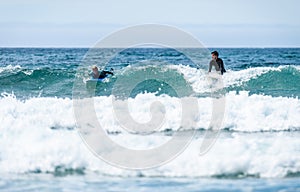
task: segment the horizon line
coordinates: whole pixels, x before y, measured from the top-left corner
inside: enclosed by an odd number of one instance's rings
[[[51,49],[60,48],[70,48],[77,49],[75,48],[81,49],[100,48],[106,48],[111,49],[115,48],[117,49],[121,48],[122,49],[127,48],[125,47],[97,47],[79,46],[0,46],[0,48],[47,48]],[[299,46],[223,46],[225,45],[221,46],[221,45],[219,46],[203,46],[203,48],[300,48],[300,44]],[[171,47],[135,47],[138,48],[173,48]],[[200,47],[173,47],[176,48],[202,48]],[[132,48],[133,47],[126,47],[128,48]]]

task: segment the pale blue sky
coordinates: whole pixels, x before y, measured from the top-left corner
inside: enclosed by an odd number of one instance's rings
[[[93,45],[100,39],[119,29],[133,25],[148,23],[166,24],[178,27],[190,33],[199,39],[205,46],[212,47],[300,47],[300,0],[286,0],[282,1],[266,0],[170,0],[85,0],[54,0],[50,1],[40,0],[1,0],[0,5],[0,47],[89,47]]]

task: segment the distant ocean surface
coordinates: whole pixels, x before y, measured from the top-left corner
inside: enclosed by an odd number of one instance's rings
[[[211,113],[209,105],[211,98],[205,79],[208,69],[208,63],[202,62],[203,58],[198,58],[200,65],[193,65],[183,54],[172,49],[152,48],[133,48],[122,51],[107,65],[107,69],[114,68],[115,75],[96,85],[94,99],[97,104],[95,108],[98,117],[113,140],[132,146],[152,147],[153,142],[148,140],[141,143],[141,139],[132,136],[114,123],[114,117],[107,112],[112,107],[108,104],[113,96],[112,89],[117,79],[123,76],[123,69],[129,69],[134,73],[142,68],[135,66],[136,61],[156,59],[169,62],[160,69],[169,80],[177,83],[173,72],[180,74],[190,85],[198,100],[201,117],[197,119],[197,135],[184,152],[172,161],[157,168],[133,171],[114,167],[95,157],[84,143],[77,131],[72,102],[74,79],[78,77],[78,69],[85,71],[81,77],[83,82],[89,78],[90,66],[97,63],[91,62],[89,66],[81,66],[88,49],[80,48],[0,48],[0,191],[170,191],[300,191],[300,48],[218,48],[209,50],[218,50],[225,64],[227,72],[222,76],[224,85],[222,92],[226,97],[226,105],[224,119],[218,139],[208,153],[199,156],[199,139],[207,130]],[[130,93],[131,101],[139,107],[132,109],[132,115],[142,121],[148,121],[149,103],[159,100],[168,108],[175,106],[179,99],[173,89],[154,80],[138,86]],[[172,111],[162,128],[156,134],[157,140],[163,139],[179,129],[180,112],[176,110]],[[116,53],[116,49],[106,49],[99,59],[108,57]],[[197,50],[185,49],[192,55],[197,59]],[[145,71],[153,69],[144,67]]]

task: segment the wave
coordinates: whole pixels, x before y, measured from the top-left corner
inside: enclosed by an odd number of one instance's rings
[[[300,97],[300,86],[298,82],[300,81],[300,70],[299,66],[291,65],[284,65],[286,66],[272,67],[259,67],[249,68],[238,71],[229,70],[222,76],[223,86],[226,92],[235,91],[248,91],[252,94],[259,94],[275,96]],[[207,76],[207,71],[200,69],[190,68],[192,67],[177,65],[179,66],[171,66],[180,72],[184,74],[185,78],[192,84],[193,90],[199,93],[207,93],[211,92],[211,88],[210,83]]]
[[[46,130],[40,130],[39,134],[35,132],[25,135],[24,132],[13,140],[6,139],[1,141],[1,154],[0,167],[2,173],[35,173],[33,174],[46,173],[53,174],[57,176],[61,176],[73,174],[81,175],[95,173],[102,175],[116,177],[186,177],[190,178],[199,177],[238,178],[246,177],[269,178],[299,177],[300,168],[299,161],[300,160],[298,147],[300,143],[298,139],[299,135],[294,137],[281,134],[257,134],[253,135],[245,134],[234,134],[227,137],[221,135],[209,152],[204,155],[199,155],[199,151],[201,140],[195,138],[183,153],[170,162],[159,167],[153,169],[134,171],[114,167],[104,162],[93,155],[83,143],[81,139],[75,131],[60,132],[56,131],[49,132]],[[124,143],[128,143],[128,138],[121,135],[112,135],[113,139]],[[152,141],[144,141],[150,149]],[[157,139],[165,139],[157,136],[156,135]],[[135,142],[134,139],[129,142]]]
[[[197,135],[184,153],[169,163],[155,169],[139,171],[130,171],[112,167],[98,159],[91,153],[83,143],[76,129],[76,124],[73,114],[73,104],[71,99],[67,98],[44,97],[27,99],[22,101],[10,94],[2,94],[0,101],[0,118],[1,122],[0,129],[0,172],[19,173],[52,173],[56,175],[77,174],[84,174],[90,172],[94,172],[105,175],[128,177],[132,176],[163,177],[253,177],[287,177],[296,176],[300,173],[299,144],[300,122],[299,118],[300,110],[300,101],[296,98],[263,96],[254,94],[250,96],[248,92],[229,92],[226,96],[226,109],[221,134],[212,148],[207,154],[200,156],[199,152],[203,131],[197,131]],[[170,138],[173,134],[165,134],[167,130],[177,131],[180,127],[180,103],[179,98],[162,95],[158,96],[154,94],[138,94],[135,98],[129,98],[130,115],[138,122],[147,122],[151,117],[150,104],[159,100],[165,107],[166,119],[161,129],[155,134],[144,137],[130,134],[123,130],[114,118],[111,102],[114,96],[103,96],[94,98],[95,110],[101,126],[109,132],[116,132],[120,134],[108,134],[114,141],[131,148],[141,149],[154,147]],[[197,126],[195,129],[207,129],[211,116],[211,98],[198,98],[200,112],[199,117],[195,118]]]
[[[229,92],[225,97],[225,108],[224,119],[222,129],[231,131],[246,132],[275,131],[295,131],[300,130],[300,121],[298,117],[300,113],[300,100],[296,98],[266,96],[254,94],[250,96],[249,92],[242,91],[238,93],[234,92]],[[73,101],[69,98],[44,97],[36,98],[31,98],[24,101],[16,98],[15,96],[3,93],[0,100],[1,106],[0,114],[2,118],[3,126],[7,126],[16,125],[20,126],[24,123],[30,127],[40,126],[39,123],[48,123],[41,125],[47,128],[58,128],[73,129],[75,126],[75,121],[73,115]],[[151,117],[150,107],[152,103],[159,102],[164,106],[158,105],[152,109],[158,112],[161,111],[165,118],[164,124],[159,131],[168,131],[166,130],[176,131],[180,129],[184,130],[186,127],[180,127],[181,123],[181,100],[176,97],[171,97],[165,94],[157,96],[155,93],[138,94],[135,98],[128,98],[128,103],[130,115],[137,121],[142,123],[148,122]],[[98,118],[106,125],[105,129],[110,132],[118,132],[122,130],[115,118],[112,110],[113,108],[112,102],[116,100],[112,95],[108,96],[102,96],[94,98],[95,111]],[[208,97],[203,98],[198,98],[199,114],[194,119],[196,126],[194,129],[207,129],[211,120],[212,106],[212,99]],[[48,119],[46,121],[40,119]]]
[[[114,89],[123,92],[128,92],[127,88],[132,88],[131,85],[135,85],[137,79],[142,79],[131,92],[130,98],[142,93],[154,93],[158,95],[166,94],[175,97],[185,96],[189,95],[193,92],[200,97],[205,97],[213,91],[213,84],[206,70],[183,65],[169,65],[156,67],[144,66],[133,67],[129,65],[125,68],[125,72],[116,73],[115,77],[108,84],[100,84],[97,96],[104,95],[100,92],[104,89],[109,90]],[[239,71],[234,71],[230,70],[222,76],[223,85],[222,88],[222,92],[228,93],[232,91],[247,91],[251,94],[257,94],[274,96],[279,97],[294,97],[296,98],[300,96],[300,85],[297,83],[300,79],[300,70],[299,66],[280,66],[278,67],[261,67],[249,68]],[[121,87],[115,86],[116,79],[122,79]]]
[[[112,90],[117,79],[126,79],[121,86],[116,88],[121,92],[132,84],[136,79],[141,78],[137,75],[144,76],[148,75],[147,80],[137,85],[132,91],[131,98],[141,93],[150,92],[158,95],[165,94],[172,96],[177,96],[176,91],[183,92],[187,90],[189,92],[193,90],[202,97],[211,92],[211,85],[208,79],[206,70],[182,65],[171,65],[165,66],[161,69],[150,67],[146,68],[129,66],[125,67],[127,74],[120,70],[116,71],[115,76],[105,83],[100,84],[96,92],[98,96],[104,95],[106,96],[110,94],[110,91],[103,92],[102,90]],[[276,67],[259,67],[249,68],[238,71],[229,70],[222,77],[224,90],[227,94],[231,91],[247,91],[251,94],[269,95],[278,97],[282,96],[287,97],[300,97],[300,86],[298,82],[300,81],[300,70],[299,66],[289,65]],[[29,69],[23,68],[17,65],[15,66],[8,65],[8,66],[0,68],[0,92],[13,92],[18,95],[37,96],[43,91],[43,96],[72,97],[72,92],[73,84],[76,73],[76,69],[53,69],[49,68],[33,69]],[[88,73],[89,69],[84,68],[84,79],[89,78]],[[180,91],[173,88],[172,85],[177,85],[177,89],[181,87]],[[156,74],[160,74],[160,79],[156,79]],[[164,84],[162,81],[170,82],[170,85]],[[188,94],[180,94],[183,95],[190,95]],[[188,85],[185,81],[189,82]]]
[[[298,67],[292,66],[282,66],[275,68],[269,68],[265,71],[262,72],[254,77],[251,78],[247,81],[242,82],[238,85],[233,86],[233,85],[229,86],[228,90],[247,90],[251,91],[251,93],[271,95],[274,96],[279,96],[300,97],[300,86],[298,82],[300,82],[300,71]]]
[[[20,82],[24,83],[32,81],[36,81],[36,84],[41,83],[42,80],[49,82],[49,83],[54,80],[59,79],[67,79],[74,78],[74,74],[75,75],[73,70],[61,69],[41,68],[32,69],[22,68],[21,66],[17,65],[16,66],[8,65],[8,66],[0,68],[0,80],[1,84],[12,84],[12,85]]]
[[[72,93],[73,80],[75,75],[74,70],[59,69],[43,68],[30,69],[24,68],[20,66],[13,66],[9,65],[0,69],[0,92],[12,92],[20,98],[26,98],[41,96],[46,96],[71,97]]]

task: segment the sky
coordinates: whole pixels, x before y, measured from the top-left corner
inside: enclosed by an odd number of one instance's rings
[[[100,40],[114,32],[130,26],[149,23],[170,25],[186,31],[196,37],[204,46],[211,47],[300,47],[300,0],[247,0],[147,0],[54,0],[50,1],[42,0],[0,0],[0,47],[90,47],[96,44]]]

